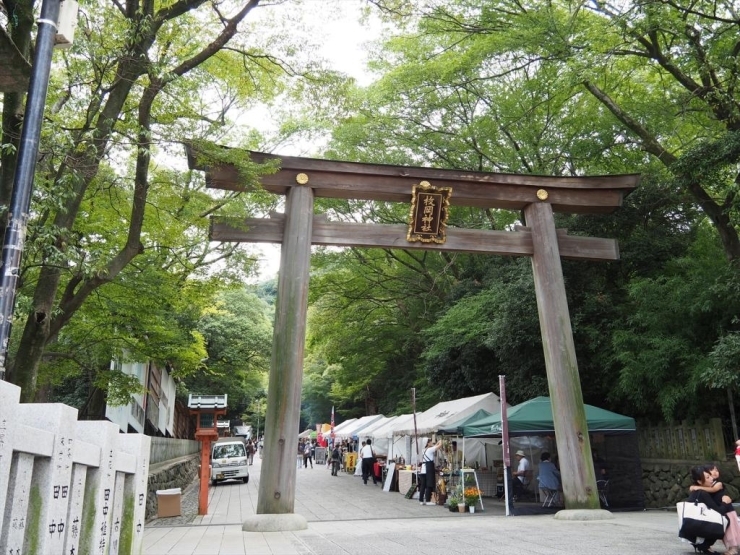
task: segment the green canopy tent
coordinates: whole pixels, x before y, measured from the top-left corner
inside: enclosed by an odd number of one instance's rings
[[[642,486],[642,472],[634,418],[589,405],[584,405],[589,433],[591,437],[592,450],[597,451],[600,458],[605,458],[609,476],[609,488],[608,507],[644,508],[644,492]],[[551,401],[549,397],[538,397],[507,409],[508,427],[512,452],[518,448],[524,449],[529,455],[530,462],[536,466],[543,451],[549,451],[555,455],[554,426]],[[466,438],[493,438],[502,436],[501,412],[463,423],[457,431]]]
[[[508,409],[507,413],[510,436],[528,436],[548,434],[554,434],[554,427],[551,402],[549,397],[537,397]],[[636,432],[635,422],[633,418],[625,416],[590,405],[584,405],[589,433],[620,434]],[[458,431],[466,437],[501,437],[501,413],[499,412],[475,420],[471,419],[461,424]]]

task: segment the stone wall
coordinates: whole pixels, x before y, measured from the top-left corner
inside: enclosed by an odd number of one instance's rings
[[[190,455],[195,454],[200,452],[200,442],[193,440],[178,439],[158,437],[151,437],[150,465],[169,461],[173,459]]]
[[[689,473],[691,467],[697,465],[697,461],[687,461],[642,459],[643,484],[645,497],[645,507],[650,508],[674,507],[677,502],[686,500],[691,480]],[[740,502],[740,475],[735,461],[717,463],[720,473],[720,477],[727,490],[728,495],[736,502]]]
[[[156,516],[157,512],[157,500],[156,491],[177,488],[183,489],[190,484],[197,478],[200,460],[199,454],[194,454],[156,464],[150,465],[149,470],[146,509],[146,519],[148,520]]]

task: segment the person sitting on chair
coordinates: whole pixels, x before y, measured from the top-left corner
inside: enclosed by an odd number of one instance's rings
[[[513,489],[515,498],[524,494],[529,483],[529,473],[531,466],[523,450],[518,450],[515,455],[518,461],[517,470],[511,474],[517,479],[513,479]]]
[[[560,472],[554,464],[550,460],[550,452],[543,452],[540,457],[538,481],[539,481],[540,497],[546,500],[554,500],[560,489]]]

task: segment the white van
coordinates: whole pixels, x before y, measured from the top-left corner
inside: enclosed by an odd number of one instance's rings
[[[249,479],[249,473],[246,446],[243,440],[234,438],[223,438],[214,443],[212,450],[211,463],[211,483],[215,486],[220,481],[231,479],[242,479],[244,483],[248,483]]]

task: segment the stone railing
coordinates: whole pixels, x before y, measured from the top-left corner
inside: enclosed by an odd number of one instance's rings
[[[691,483],[690,472],[691,467],[700,464],[695,461],[642,459],[643,485],[645,497],[645,505],[649,508],[674,508],[677,502],[686,500]],[[734,462],[721,462],[716,464],[720,471],[720,478],[725,486],[728,494],[735,502],[740,501],[740,475],[737,466]]]
[[[120,434],[117,425],[104,421],[77,421],[77,409],[61,404],[19,404],[20,388],[0,380],[0,553],[16,555],[28,553],[41,554],[100,553],[108,555],[137,555],[142,553],[149,463],[150,438],[140,434]]]

